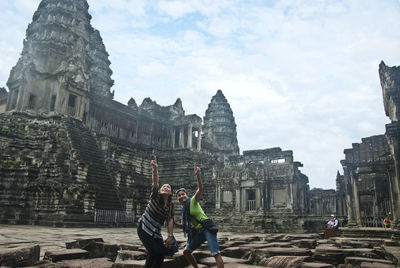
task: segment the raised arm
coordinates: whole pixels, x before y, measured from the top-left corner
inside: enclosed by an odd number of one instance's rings
[[[159,181],[157,167],[157,158],[155,155],[154,158],[150,163],[152,168],[152,187],[158,189],[159,185]]]
[[[202,181],[200,175],[200,169],[195,163],[194,165],[194,171],[196,175],[197,179],[197,183],[198,187],[195,193],[194,198],[198,201],[199,201],[202,193],[203,189]]]

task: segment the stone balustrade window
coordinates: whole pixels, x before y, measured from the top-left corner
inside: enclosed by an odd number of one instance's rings
[[[270,162],[273,164],[285,163],[285,159],[283,158],[281,159],[272,159]]]

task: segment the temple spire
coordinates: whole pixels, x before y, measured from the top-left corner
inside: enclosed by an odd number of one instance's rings
[[[89,95],[113,99],[111,88],[113,84],[111,77],[112,73],[106,50],[99,32],[92,27],[90,22],[91,17],[88,11],[89,6],[86,0],[43,0],[34,14],[32,22],[28,26],[21,56],[11,71],[7,84],[10,92],[7,106],[7,110],[30,110],[34,112],[54,112],[68,114],[80,118],[88,111]]]

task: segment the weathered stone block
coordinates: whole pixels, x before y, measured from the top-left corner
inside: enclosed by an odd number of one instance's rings
[[[314,248],[317,246],[317,241],[314,239],[302,239],[300,240],[296,243],[298,247],[303,248],[313,249]]]
[[[318,262],[303,262],[300,266],[300,268],[333,268],[336,267],[331,264],[324,263]]]
[[[234,258],[228,257],[223,257],[223,260],[225,264],[232,263],[240,264],[244,264],[248,263],[248,261],[243,259]],[[215,264],[215,258],[213,257],[206,257],[208,258],[203,258],[198,261],[199,263],[204,264],[209,266]]]
[[[64,260],[79,259],[84,259],[89,258],[89,252],[85,250],[79,249],[68,249],[64,250],[45,251],[44,259],[47,259],[53,261],[51,262],[56,262]]]
[[[241,258],[249,252],[252,250],[250,248],[242,247],[228,247],[221,251],[221,254],[224,256],[235,258]]]
[[[88,251],[91,258],[95,258],[106,257],[113,261],[115,261],[116,258],[119,250],[120,250],[120,246],[116,244],[113,244],[101,242],[95,242],[93,241],[83,248],[87,251]]]
[[[318,246],[315,250],[313,257],[316,261],[319,261],[329,263],[334,265],[343,264],[344,262],[345,257],[350,256],[352,252],[349,252],[343,249],[340,249],[333,247],[325,245],[321,245],[323,246]]]
[[[4,249],[0,249],[0,266],[20,267],[25,266],[33,265],[37,262],[39,261],[40,255],[40,246],[38,245],[32,245],[34,246],[25,247],[27,246],[21,247]]]
[[[262,256],[269,257],[281,255],[284,256],[311,256],[311,252],[309,249],[297,248],[286,248],[272,247],[274,248],[269,248],[259,249],[255,250],[256,254],[258,254]]]
[[[379,266],[375,266],[377,267],[381,267],[379,265],[383,264],[390,265],[394,265],[392,261],[381,259],[366,258],[358,257],[349,257],[345,258],[345,264],[350,264],[354,266],[360,266],[362,262],[363,263],[374,263]]]
[[[310,258],[309,256],[275,256],[273,257],[268,258],[264,258],[257,264],[260,266],[275,268],[292,267],[298,267],[306,260]]]
[[[70,242],[66,242],[65,244],[67,249],[78,248],[82,249],[89,245],[92,242],[104,242],[102,238],[90,238],[88,239],[78,239],[74,241]]]
[[[56,263],[55,267],[58,268],[110,268],[113,264],[113,262],[112,262],[106,258],[95,258],[93,259],[85,259],[71,260],[67,260],[61,261]],[[49,268],[51,267],[50,265]]]
[[[112,266],[112,268],[140,268],[144,267],[146,260],[125,260],[127,261],[123,261],[115,262]]]
[[[118,253],[117,257],[115,261],[117,262],[127,260],[141,260],[146,259],[146,253],[139,251],[123,250],[119,250]]]

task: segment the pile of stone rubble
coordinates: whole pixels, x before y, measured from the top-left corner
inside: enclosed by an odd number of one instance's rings
[[[380,267],[384,268],[396,267],[398,261],[396,257],[400,251],[399,245],[396,241],[374,238],[349,238],[337,237],[329,239],[321,239],[320,234],[261,234],[263,235],[239,236],[220,236],[220,247],[226,267],[248,268],[255,267],[302,267],[306,268],[317,267]],[[141,244],[132,245],[105,243],[102,238],[84,238],[65,243],[65,249],[47,250],[41,258],[39,245],[26,246],[10,248],[0,250],[0,267],[55,267],[59,268],[92,267],[100,268],[111,267],[116,268],[143,267],[147,255]],[[179,241],[181,250],[172,257],[166,259],[162,267],[173,268],[190,266],[181,252],[186,241]],[[194,254],[201,267],[215,267],[215,259],[210,256],[206,243],[201,249],[197,250]]]

